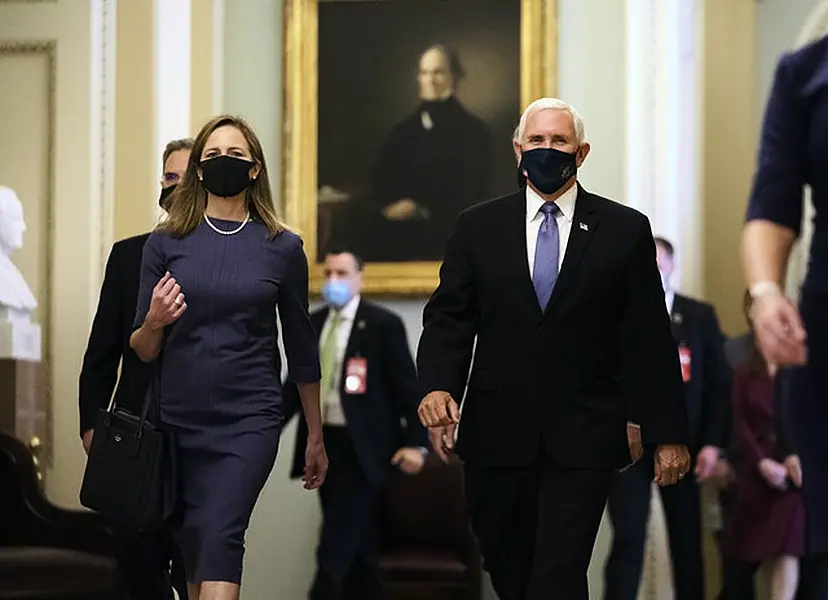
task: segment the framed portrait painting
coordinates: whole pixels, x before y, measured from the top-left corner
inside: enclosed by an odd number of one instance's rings
[[[327,252],[353,251],[365,261],[365,293],[406,296],[430,294],[436,285],[442,253],[459,213],[478,202],[513,192],[518,184],[511,139],[522,110],[531,100],[556,93],[556,0],[285,0],[285,61],[282,195],[287,222],[301,232],[310,264],[312,292],[319,292],[323,277],[321,265]]]

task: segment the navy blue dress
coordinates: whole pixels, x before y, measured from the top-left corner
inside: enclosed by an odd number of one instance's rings
[[[300,238],[288,231],[270,238],[264,225],[251,221],[236,235],[220,235],[203,222],[190,234],[179,240],[157,231],[150,236],[144,249],[135,327],[143,324],[156,283],[168,270],[181,286],[188,308],[177,323],[168,328],[161,356],[160,411],[162,422],[175,433],[179,451],[180,511],[175,527],[190,582],[213,581],[241,582],[244,536],[254,505],[275,461],[283,419],[281,407],[280,356],[277,340],[276,307],[281,321],[290,379],[295,382],[316,382],[320,377],[316,335],[308,314],[308,266]],[[214,224],[225,231],[235,229],[239,223],[212,219]]]
[[[828,80],[828,37],[782,57],[777,68],[774,85],[766,108],[757,170],[747,216],[748,220],[759,219],[771,221],[799,233],[803,211],[803,185],[810,184],[815,211],[814,228],[808,270],[800,298],[800,310],[808,336],[809,357],[807,366],[790,370],[785,376],[788,382],[785,406],[793,444],[802,461],[807,527],[807,550],[812,554],[828,554],[828,436],[824,433],[828,420],[828,221]]]

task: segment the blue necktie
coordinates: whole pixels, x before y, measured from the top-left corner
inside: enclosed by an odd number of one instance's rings
[[[546,201],[541,208],[544,218],[538,233],[534,259],[533,278],[533,283],[541,309],[545,310],[553,291],[559,273],[559,231],[556,216],[560,208],[554,203]]]

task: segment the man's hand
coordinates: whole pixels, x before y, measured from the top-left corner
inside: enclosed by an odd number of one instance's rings
[[[459,412],[458,405],[452,397],[450,393],[442,391],[433,391],[426,395],[421,402],[418,410],[418,414],[421,422],[426,428],[441,427],[456,425],[459,421]]]
[[[449,455],[453,449],[456,426],[459,421],[459,411],[457,403],[448,392],[440,391],[433,391],[426,395],[421,402],[418,410],[418,414],[422,424],[428,428],[432,447],[441,459],[445,462],[449,462]]]
[[[397,450],[392,459],[392,464],[396,466],[405,473],[409,475],[415,475],[421,471],[425,462],[425,454],[422,449],[413,447],[405,447]]]
[[[311,490],[319,488],[324,482],[328,468],[328,460],[324,444],[322,437],[318,436],[313,437],[309,436],[307,442],[305,456],[305,466],[302,478],[303,485],[306,490]]]
[[[719,458],[720,453],[719,449],[713,446],[704,446],[697,455],[696,464],[694,473],[698,482],[704,482],[711,478]]]
[[[629,422],[627,424],[627,437],[630,455],[633,463],[638,461],[643,454],[643,447],[641,435],[641,430],[639,425]]]
[[[655,475],[654,480],[659,486],[671,485],[677,483],[689,471],[690,461],[690,456],[687,447],[683,445],[664,444],[657,447],[654,459],[654,471]]]
[[[784,464],[788,476],[797,488],[802,488],[802,469],[799,457],[796,455],[790,455],[785,460]]]
[[[454,439],[456,428],[455,424],[443,427],[435,427],[427,429],[431,445],[434,450],[443,462],[449,463],[449,456],[453,450],[454,446]]]
[[[758,469],[763,477],[770,486],[776,489],[783,490],[786,488],[786,478],[788,474],[785,466],[774,460],[765,458],[761,460],[758,465]]]
[[[781,366],[796,366],[806,364],[807,358],[806,333],[797,309],[790,300],[780,293],[772,293],[754,300],[750,313],[759,347],[769,365],[773,368]]]
[[[382,212],[386,219],[391,220],[408,220],[413,218],[417,215],[419,207],[411,198],[406,198],[397,201],[385,207]]]
[[[86,454],[88,455],[90,450],[94,434],[94,429],[90,429],[83,433],[82,440],[83,447]]]

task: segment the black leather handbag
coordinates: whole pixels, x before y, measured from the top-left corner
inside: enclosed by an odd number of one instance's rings
[[[115,406],[114,400],[107,409],[100,411],[88,457],[80,495],[81,504],[124,526],[138,530],[150,530],[163,528],[175,509],[177,485],[177,462],[175,440],[172,433],[164,430],[147,418],[151,408],[158,405],[153,401],[160,382],[157,372],[154,383],[147,393],[140,414],[136,415],[125,409]]]

